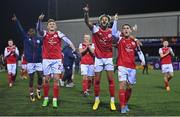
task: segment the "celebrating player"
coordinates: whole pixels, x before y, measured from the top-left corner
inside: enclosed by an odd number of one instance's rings
[[[34,75],[37,71],[38,78],[37,83],[38,84],[36,92],[38,100],[39,99],[41,99],[41,95],[42,79],[43,75],[42,68],[42,54],[41,56],[42,50],[42,39],[36,35],[36,33],[35,29],[31,28],[29,29],[27,33],[25,32],[16,16],[14,15],[12,19],[15,22],[18,29],[21,33],[23,37],[22,36],[24,48],[24,54],[26,59],[28,63],[27,66],[27,70],[29,77],[29,89],[30,99],[32,102],[35,101],[34,90],[33,85],[34,79]]]
[[[100,92],[100,86],[101,74],[104,69],[107,73],[107,77],[109,82],[109,90],[111,99],[110,102],[110,109],[112,110],[116,110],[114,95],[115,93],[115,85],[113,75],[114,75],[113,70],[114,70],[113,61],[113,49],[112,42],[113,44],[112,31],[108,27],[110,20],[110,16],[104,14],[99,17],[99,27],[98,25],[94,25],[90,22],[89,21],[89,9],[87,5],[84,9],[84,16],[86,25],[87,25],[92,32],[93,33],[92,38],[92,42],[94,43],[95,47],[94,53],[95,55],[95,73],[94,86],[95,102],[93,106],[93,110],[97,110],[99,106],[100,102],[99,96]]]
[[[81,55],[81,74],[83,77],[82,84],[84,96],[88,96],[89,95],[89,91],[91,86],[91,82],[93,78],[94,74],[94,44],[90,43],[90,35],[86,34],[84,34],[84,39],[83,43],[80,43],[79,47],[79,51]]]
[[[9,87],[11,88],[13,85],[15,81],[15,78],[17,66],[17,60],[19,55],[19,51],[18,49],[14,44],[12,39],[9,39],[8,41],[8,45],[5,49],[4,54],[5,59],[7,64],[8,76]]]
[[[171,47],[168,47],[169,45],[168,41],[164,41],[163,43],[163,47],[159,49],[159,53],[161,58],[161,66],[162,72],[164,75],[164,77],[165,87],[167,91],[170,91],[169,81],[173,78],[174,74],[173,73],[172,58],[173,55],[174,57],[174,53]]]
[[[115,19],[113,25],[112,30],[112,34],[114,38],[118,40],[118,57],[117,62],[118,70],[119,88],[119,100],[121,109],[121,113],[125,113],[129,111],[128,104],[129,99],[132,91],[131,86],[132,85],[136,83],[136,79],[135,60],[135,51],[137,51],[139,57],[142,63],[143,66],[145,63],[144,55],[140,49],[139,45],[136,41],[137,39],[132,38],[130,34],[131,34],[132,30],[130,25],[128,24],[124,24],[122,27],[122,35],[117,29],[117,23],[118,17],[116,14],[114,18]]]
[[[50,75],[53,74],[54,79],[53,92],[54,95],[53,100],[53,107],[56,108],[58,107],[57,98],[58,100],[59,88],[59,77],[61,76],[62,68],[63,70],[62,61],[62,53],[61,46],[62,42],[61,41],[63,40],[70,45],[70,46],[75,52],[75,48],[71,41],[61,32],[60,31],[56,31],[57,27],[56,23],[53,19],[49,19],[47,23],[47,31],[43,30],[42,25],[42,21],[44,17],[44,16],[42,13],[39,17],[37,27],[37,29],[40,35],[44,36],[43,41],[42,55],[43,59],[43,72],[45,76],[43,84],[44,92],[44,100],[42,106],[44,106],[44,107],[48,105],[49,101],[48,97],[49,95]]]

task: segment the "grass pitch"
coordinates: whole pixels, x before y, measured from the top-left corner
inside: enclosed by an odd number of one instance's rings
[[[52,88],[51,86],[50,93],[50,103],[48,107],[42,107],[42,100],[37,100],[34,102],[30,102],[29,98],[28,87],[28,80],[21,80],[17,75],[17,78],[15,86],[11,88],[8,88],[7,81],[7,77],[6,72],[1,72],[0,75],[0,116],[6,116],[4,115],[10,116],[14,115],[19,116],[23,115],[25,116],[32,115],[57,116],[55,115],[62,116],[60,115],[67,116],[115,116],[123,115],[134,116],[161,116],[180,115],[180,71],[175,71],[175,77],[170,81],[171,91],[167,92],[164,88],[163,75],[162,77],[161,71],[150,71],[150,75],[142,75],[142,71],[138,70],[137,73],[137,84],[133,87],[133,91],[132,96],[129,103],[130,112],[126,114],[120,114],[119,110],[115,111],[110,111],[109,104],[110,99],[107,78],[104,72],[101,81],[101,86],[100,99],[101,101],[99,109],[93,112],[92,107],[94,99],[93,92],[93,88],[91,94],[89,97],[84,97],[81,93],[82,88],[81,81],[82,77],[76,73],[74,83],[75,81],[75,88],[70,88],[62,87],[60,90],[59,106],[58,109],[52,109]],[[115,76],[116,86],[116,102],[117,108],[119,107],[118,94],[118,87],[117,72]],[[52,81],[50,85],[52,86]]]

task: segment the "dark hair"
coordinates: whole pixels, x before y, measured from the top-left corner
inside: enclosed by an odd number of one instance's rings
[[[131,25],[127,24],[124,24],[123,23],[122,28],[125,26],[129,26],[131,29]]]
[[[111,20],[111,17],[108,15],[104,14],[99,17],[99,21],[101,21],[103,17],[104,17],[108,18],[108,22],[112,21]]]
[[[9,39],[7,40],[9,41],[13,41],[13,39],[11,38]]]

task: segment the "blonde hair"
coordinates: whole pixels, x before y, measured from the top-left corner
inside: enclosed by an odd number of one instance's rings
[[[54,19],[50,19],[47,21],[47,25],[48,24],[51,22],[55,22],[55,20]]]

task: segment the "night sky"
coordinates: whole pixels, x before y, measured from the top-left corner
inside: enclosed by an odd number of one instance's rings
[[[88,2],[90,9],[90,16],[92,17],[96,17],[104,13],[112,15],[116,13],[120,15],[128,14],[149,13],[155,12],[176,11],[180,11],[180,7],[178,5],[178,0],[57,0],[57,14],[55,11],[55,7],[52,7],[49,12],[49,17],[48,16],[48,0],[4,0],[6,1],[1,1],[0,8],[0,27],[1,25],[0,32],[0,53],[3,53],[4,49],[4,48],[7,44],[7,39],[12,38],[15,40],[15,44],[20,48],[22,48],[22,43],[20,35],[16,30],[14,23],[10,20],[14,12],[18,18],[26,31],[27,29],[35,26],[35,22],[37,21],[37,17],[43,12],[46,16],[45,21],[49,18],[55,18],[53,19],[60,20],[82,18],[83,18],[83,13],[82,9]],[[55,3],[55,0],[49,0],[52,4]]]

